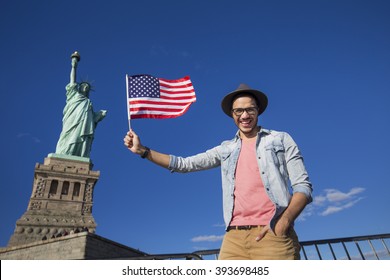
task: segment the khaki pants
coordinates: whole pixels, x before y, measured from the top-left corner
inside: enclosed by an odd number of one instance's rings
[[[299,253],[300,249],[298,238],[293,228],[291,228],[286,236],[276,236],[272,231],[268,231],[260,241],[255,240],[264,226],[259,226],[259,227],[246,230],[233,229],[228,231],[225,235],[220,251],[219,260],[296,260],[301,258]]]

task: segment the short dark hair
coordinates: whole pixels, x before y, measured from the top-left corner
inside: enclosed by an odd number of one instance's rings
[[[255,102],[257,107],[260,107],[260,103],[259,105],[257,99],[252,93],[248,92],[243,92],[239,93],[233,97],[231,104],[231,109],[233,108],[232,106],[236,99],[237,99],[244,96],[249,96],[254,99]]]

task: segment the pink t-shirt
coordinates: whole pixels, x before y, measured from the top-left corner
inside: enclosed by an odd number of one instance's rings
[[[234,208],[233,217],[230,225],[268,225],[275,212],[274,205],[266,193],[262,180],[260,176],[260,172],[256,157],[256,138],[242,141],[242,147],[237,164],[236,173]]]

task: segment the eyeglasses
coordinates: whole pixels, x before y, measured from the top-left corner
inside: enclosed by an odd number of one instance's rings
[[[258,108],[256,107],[249,107],[247,108],[235,108],[231,110],[236,116],[241,116],[244,112],[244,111],[248,113],[250,115],[256,115],[258,111]]]

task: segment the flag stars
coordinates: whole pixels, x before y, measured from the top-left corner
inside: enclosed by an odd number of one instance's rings
[[[128,80],[129,96],[130,98],[145,97],[159,98],[160,96],[160,87],[158,79],[149,75],[137,75],[135,76],[130,76]]]

